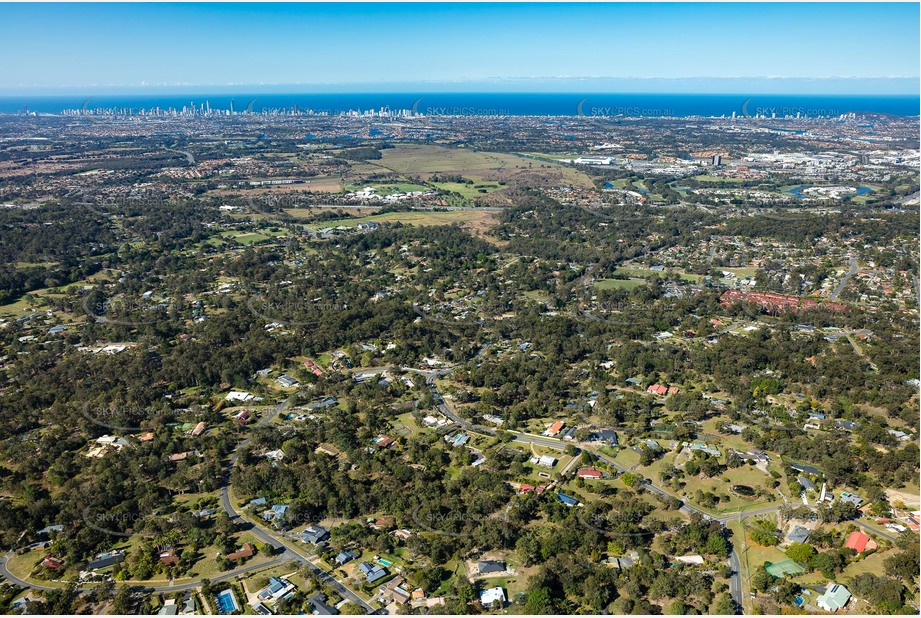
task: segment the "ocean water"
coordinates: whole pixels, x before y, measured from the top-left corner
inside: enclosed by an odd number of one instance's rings
[[[253,94],[243,92],[237,95],[197,93],[181,95],[101,95],[97,97],[75,96],[0,96],[0,113],[16,113],[24,111],[57,115],[66,109],[177,109],[209,105],[212,110],[229,110],[232,104],[235,111],[310,110],[335,114],[349,111],[406,110],[425,115],[570,116],[612,117],[617,116],[661,117],[670,116],[684,117],[691,116],[725,117],[766,116],[833,117],[849,113],[880,113],[904,116],[919,116],[920,96],[806,95],[613,94],[475,93]]]

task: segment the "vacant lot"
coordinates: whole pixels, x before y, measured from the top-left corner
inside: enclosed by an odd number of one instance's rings
[[[476,184],[486,184],[504,181],[510,186],[527,183],[531,186],[539,186],[543,184],[565,184],[580,188],[590,188],[594,185],[584,173],[574,168],[509,154],[485,152],[462,148],[450,148],[433,145],[405,145],[382,151],[382,159],[373,163],[378,166],[397,173],[416,176],[429,181],[433,175],[440,174],[458,175],[471,180]],[[477,195],[484,195],[475,190]],[[494,192],[501,193],[501,189]]]

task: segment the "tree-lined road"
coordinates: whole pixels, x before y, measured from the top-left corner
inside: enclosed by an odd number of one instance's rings
[[[312,561],[298,549],[261,526],[243,517],[233,506],[229,493],[231,471],[238,461],[240,454],[251,442],[251,438],[247,437],[238,444],[230,456],[223,485],[220,489],[220,505],[236,525],[252,534],[265,544],[282,553],[271,561],[245,565],[210,578],[211,584],[233,579],[250,572],[269,568],[293,561],[305,565],[317,576],[321,583],[334,589],[345,599],[361,607],[368,613],[374,613],[376,610],[350,589]],[[0,557],[0,575],[8,581],[23,588],[42,591],[51,591],[61,587],[30,582],[19,578],[9,571],[8,562],[12,553]],[[184,592],[202,586],[202,579],[178,584],[147,586],[144,582],[128,583],[134,587],[140,588],[150,593],[169,592]],[[287,409],[295,399],[293,395],[263,416],[254,426],[266,426],[280,413]],[[94,587],[82,587],[81,591],[90,591]]]

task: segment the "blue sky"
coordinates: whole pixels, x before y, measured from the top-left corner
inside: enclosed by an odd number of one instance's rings
[[[223,89],[244,85],[270,90],[376,90],[429,85],[432,90],[471,90],[566,91],[570,88],[643,92],[731,92],[763,90],[781,92],[918,93],[919,4],[885,4],[754,4],[349,4],[0,4],[0,21],[5,27],[0,42],[0,91],[7,93],[146,90],[153,93],[204,86]]]

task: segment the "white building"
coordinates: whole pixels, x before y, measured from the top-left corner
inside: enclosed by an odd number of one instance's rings
[[[480,599],[481,603],[484,607],[488,607],[497,602],[504,604],[506,600],[504,589],[499,586],[482,591]]]

